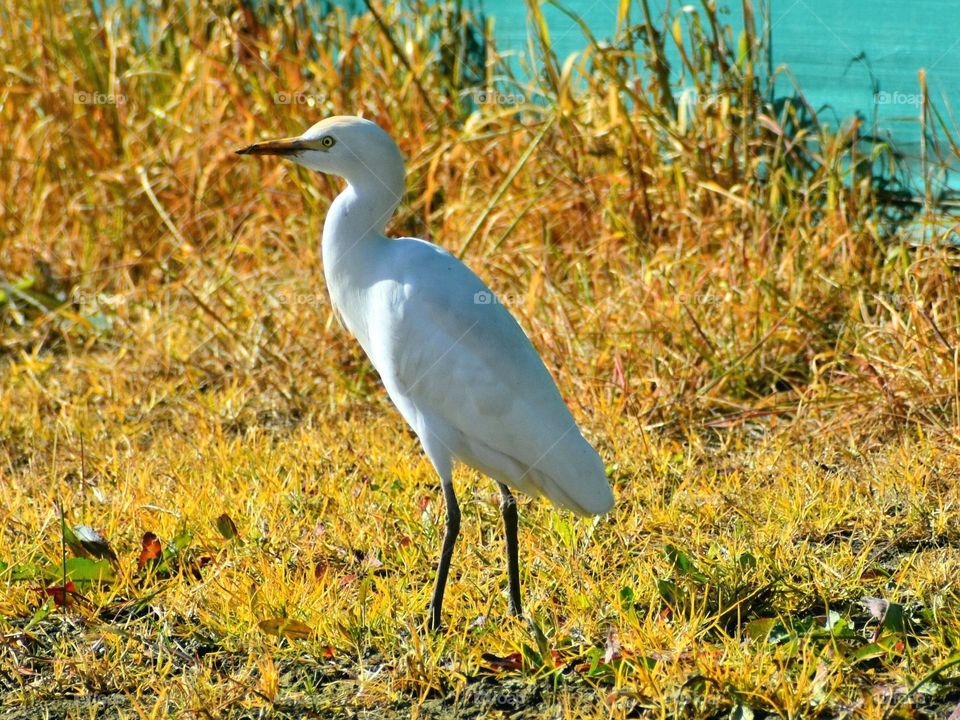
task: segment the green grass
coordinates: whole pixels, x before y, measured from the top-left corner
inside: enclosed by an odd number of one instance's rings
[[[548,71],[535,81],[518,80],[488,39],[450,5],[419,12],[391,3],[353,19],[337,12],[304,25],[308,7],[294,2],[268,15],[218,4],[111,9],[104,20],[86,6],[33,0],[2,10],[0,125],[0,508],[4,541],[0,556],[0,698],[11,717],[687,717],[945,717],[960,703],[958,574],[960,531],[959,251],[945,239],[918,246],[886,220],[898,210],[881,190],[890,147],[864,157],[856,123],[831,131],[767,104],[760,39],[751,27],[725,30],[709,6],[679,21],[624,15],[614,50],[594,44],[572,64],[555,58],[534,5],[530,41]],[[578,419],[608,465],[618,506],[602,520],[577,520],[539,501],[521,500],[522,583],[530,624],[509,617],[496,485],[468,471],[456,476],[464,517],[440,634],[422,630],[444,517],[437,479],[354,341],[337,325],[325,293],[318,244],[324,213],[339,183],[281,163],[241,161],[232,150],[261,138],[295,133],[327,114],[360,112],[395,135],[408,160],[409,193],[389,231],[429,237],[462,256],[509,304],[544,357]],[[683,81],[699,93],[694,105],[677,104],[662,64],[665,43],[684,43]],[[68,528],[96,527],[117,557],[99,561],[61,529],[61,508]],[[521,96],[500,104],[471,101],[477,89]],[[161,555],[140,557],[147,532],[159,538]],[[63,552],[76,593],[63,603]],[[931,206],[911,221],[936,223]]]

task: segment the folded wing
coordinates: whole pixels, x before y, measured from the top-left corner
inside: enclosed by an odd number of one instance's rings
[[[514,318],[472,271],[446,252],[424,241],[403,239],[397,243],[416,243],[395,255],[416,266],[417,272],[404,273],[402,267],[393,268],[397,284],[390,292],[392,330],[377,353],[387,357],[394,387],[419,409],[456,430],[464,441],[458,458],[521,490],[535,489],[555,503],[582,515],[605,513],[613,507],[613,497],[599,456],[583,437],[539,355]]]

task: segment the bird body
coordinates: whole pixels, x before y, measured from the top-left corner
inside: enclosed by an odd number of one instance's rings
[[[324,262],[340,280],[332,298],[347,328],[358,340],[380,376],[393,402],[424,444],[433,463],[446,465],[454,458],[515,489],[535,496],[544,495],[556,504],[585,516],[609,511],[612,498],[601,459],[582,436],[543,363],[519,325],[488,288],[472,271],[444,250],[413,237],[386,241],[376,236],[354,244],[350,252],[357,260],[352,272]]]
[[[613,507],[613,497],[599,456],[582,435],[543,362],[515,319],[474,272],[439,246],[416,238],[386,238],[384,228],[404,193],[404,164],[396,144],[378,125],[358,118],[336,117],[318,123],[300,137],[255,144],[241,153],[286,155],[305,166],[343,176],[349,185],[332,203],[324,225],[322,248],[324,272],[332,303],[348,331],[355,336],[378,373],[392,401],[419,438],[442,482],[448,509],[448,525],[433,603],[433,625],[437,625],[449,559],[460,521],[452,484],[452,461],[458,460],[497,480],[503,493],[511,582],[511,607],[519,613],[519,581],[516,569],[516,506],[508,488],[543,497],[580,515],[603,514]]]

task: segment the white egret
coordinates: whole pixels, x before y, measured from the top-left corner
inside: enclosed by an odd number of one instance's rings
[[[506,542],[511,613],[522,614],[517,543],[517,507],[511,489],[542,496],[579,515],[604,514],[615,502],[599,455],[583,437],[544,364],[520,326],[479,277],[444,249],[421,239],[385,237],[385,226],[405,192],[405,165],[396,143],[376,123],[356,117],[338,116],[320,121],[298,137],[256,143],[236,152],[241,154],[282,156],[308,168],[342,177],[348,183],[329,208],[322,234],[322,264],[333,307],[370,359],[393,402],[416,434],[441,480],[446,507],[446,526],[430,609],[430,627],[439,628],[444,590],[461,519],[452,481],[452,463],[456,459],[495,479],[499,485]]]

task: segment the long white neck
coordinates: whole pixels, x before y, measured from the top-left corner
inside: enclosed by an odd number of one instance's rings
[[[383,277],[384,263],[389,263],[386,247],[390,242],[384,234],[386,224],[400,201],[404,187],[403,167],[401,163],[392,180],[388,177],[361,176],[348,179],[348,185],[333,201],[325,219],[321,244],[324,275],[333,306],[350,332],[358,339],[366,351],[370,352],[368,327],[369,319],[364,309],[369,305],[363,301],[370,289]]]
[[[345,254],[355,245],[370,237],[383,236],[386,224],[395,209],[396,202],[388,202],[386,198],[372,196],[348,184],[346,188],[336,197],[329,209],[324,223],[322,241],[323,252],[333,251],[337,255]]]
[[[330,278],[343,273],[351,274],[352,267],[361,257],[370,240],[383,239],[386,225],[402,198],[405,182],[403,165],[401,161],[397,163],[389,163],[384,172],[374,173],[363,166],[355,170],[347,178],[348,185],[335,199],[329,208],[323,228],[322,249],[325,274]]]

